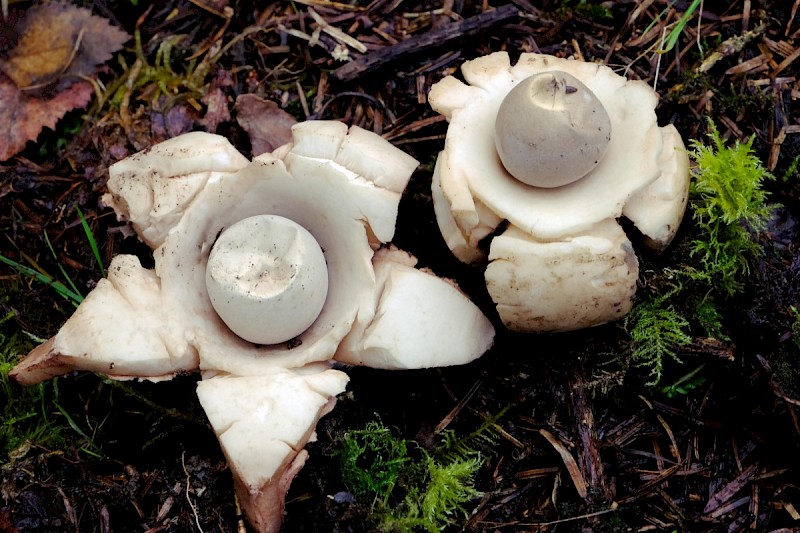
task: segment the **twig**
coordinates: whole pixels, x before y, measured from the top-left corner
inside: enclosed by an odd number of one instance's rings
[[[613,502],[610,508],[594,512],[584,514],[576,516],[559,519],[547,522],[515,522],[509,523],[487,522],[480,522],[485,525],[489,525],[493,528],[498,528],[510,526],[517,527],[530,527],[537,531],[550,526],[582,520],[596,517],[619,511],[619,506]]]
[[[184,473],[186,474],[186,484],[185,495],[188,503],[193,512],[197,528],[200,533],[203,533],[203,530],[201,526],[198,512],[196,507],[194,503],[191,498],[189,493],[191,485],[190,480],[190,473],[189,473],[185,463],[185,451],[183,451],[181,455],[181,461]]]
[[[480,14],[462,21],[453,23],[439,29],[406,39],[394,45],[383,48],[346,64],[333,71],[332,76],[341,81],[351,81],[366,73],[385,67],[402,59],[407,59],[415,54],[445,45],[455,40],[463,39],[479,33],[489,28],[518,16],[518,8],[511,4],[507,4],[492,11]]]
[[[587,483],[592,498],[598,498],[607,501],[611,500],[611,493],[604,473],[603,464],[599,451],[592,407],[586,392],[585,383],[579,371],[569,385],[569,391],[568,395],[577,436],[577,463],[583,478]]]
[[[438,434],[442,432],[466,405],[483,384],[483,379],[481,378],[474,383],[470,389],[455,406],[437,425],[434,430],[434,434]]]

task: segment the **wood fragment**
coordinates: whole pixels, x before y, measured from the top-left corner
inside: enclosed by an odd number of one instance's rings
[[[75,527],[75,531],[79,531],[77,515],[75,509],[71,503],[66,493],[60,486],[56,486],[57,490],[61,496],[65,510],[71,524]]]
[[[795,0],[795,1],[791,10],[791,13],[787,22],[786,28],[784,34],[789,37],[791,30],[792,22],[794,19],[800,6],[800,0]]]
[[[788,56],[794,52],[795,48],[788,42],[784,40],[776,41],[772,40],[765,36],[763,39],[764,43],[769,50],[784,57]]]
[[[362,6],[354,5],[351,4],[326,0],[294,0],[296,3],[311,6],[325,7],[343,11],[362,11],[366,9]]]
[[[561,457],[565,465],[579,496],[584,499],[588,496],[587,486],[576,461],[572,455],[556,436],[547,430],[543,429],[538,429],[539,433],[554,447]]]
[[[534,6],[529,1],[525,0],[512,0],[510,1],[523,11],[529,14],[538,16],[540,14],[540,10]]]
[[[695,356],[701,356],[706,357],[711,356],[726,361],[735,361],[735,347],[731,341],[725,341],[710,337],[698,337],[693,340],[691,344],[683,348],[680,353]],[[744,138],[744,134],[730,118],[724,116],[719,119],[727,127],[740,139]]]
[[[770,57],[763,54],[754,57],[726,70],[725,75],[734,75],[757,72],[762,67],[766,65],[770,61]]]
[[[797,521],[800,520],[800,511],[799,513],[791,502],[783,502],[783,509],[787,511],[793,520]]]
[[[681,521],[685,519],[684,513],[680,506],[666,491],[661,488],[659,488],[656,492],[674,515]]]
[[[604,502],[610,502],[612,491],[609,487],[604,472],[603,462],[600,455],[592,405],[586,393],[586,389],[583,378],[578,371],[570,384],[569,389],[570,406],[575,423],[577,436],[577,461],[582,477],[591,489],[593,497]]]
[[[638,487],[634,493],[626,497],[619,500],[616,504],[621,505],[633,502],[650,492],[652,488],[666,481],[677,472],[680,471],[682,465],[677,464],[664,470],[657,476],[643,484],[642,486]]]
[[[713,518],[718,518],[727,514],[739,507],[750,502],[750,496],[745,496],[728,504],[720,507],[713,512],[709,515]]]
[[[757,464],[752,464],[744,470],[733,480],[725,485],[711,497],[704,508],[704,513],[709,514],[713,512],[719,508],[730,499],[750,482],[752,478],[756,475],[758,466]]]
[[[785,58],[772,73],[773,76],[777,76],[781,72],[787,68],[800,56],[800,47],[798,47],[794,52]]]
[[[560,467],[545,467],[541,468],[531,469],[519,471],[514,475],[515,479],[531,479],[543,477],[547,476],[551,474],[555,474],[560,471]]]
[[[622,422],[610,430],[606,432],[604,445],[616,448],[625,446],[631,443],[647,425],[647,421],[640,416],[636,417]]]
[[[350,47],[359,52],[363,53],[367,53],[367,48],[364,44],[325,21],[316,11],[309,7],[308,12],[323,31],[332,37],[337,41]]]
[[[434,430],[434,435],[442,432],[466,405],[469,401],[481,387],[483,383],[483,379],[481,378],[474,382],[472,386],[456,405],[451,410],[437,425]]]
[[[766,26],[763,23],[753,30],[744,32],[742,35],[737,35],[725,40],[704,60],[698,69],[701,73],[709,70],[721,59],[740,52],[744,47],[754,39],[764,33]]]
[[[743,10],[742,17],[742,31],[746,32],[749,28],[750,19],[752,6],[751,5],[751,0],[744,0]]]
[[[672,430],[664,418],[660,414],[656,414],[657,419],[662,426],[666,432],[669,438],[670,442],[670,450],[674,457],[676,463],[681,463],[682,461],[681,455],[678,446],[677,441]]]
[[[518,15],[518,10],[513,4],[507,4],[496,9],[443,27],[423,34],[410,37],[396,44],[377,50],[350,62],[338,68],[332,72],[332,76],[341,81],[351,81],[367,73],[387,67],[400,60],[407,59],[416,54],[428,51],[442,46],[483,32],[496,25],[512,19]]]
[[[383,137],[387,140],[393,141],[424,128],[434,124],[446,121],[446,117],[439,115],[428,117],[421,119],[415,121],[402,127],[396,128],[385,133]]]

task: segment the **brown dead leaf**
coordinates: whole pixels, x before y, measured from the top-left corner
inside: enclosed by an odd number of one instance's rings
[[[223,69],[219,69],[201,100],[206,106],[206,111],[201,121],[209,133],[216,133],[217,129],[221,123],[230,121],[231,117],[229,107],[229,99],[225,89],[233,86],[233,78],[229,70]]]
[[[157,143],[190,131],[195,127],[196,118],[196,113],[189,105],[178,105],[170,108],[166,111],[161,111],[153,109],[151,112],[151,142]]]
[[[261,98],[252,94],[244,94],[237,97],[235,107],[237,114],[236,120],[244,130],[249,134],[253,156],[269,152],[291,141],[291,128],[297,121],[293,116],[279,108],[275,102]]]
[[[51,99],[43,99],[27,96],[19,90],[12,80],[0,73],[0,161],[5,161],[24,148],[27,142],[36,139],[44,127],[54,128],[59,119],[68,111],[87,106],[93,95],[93,88],[90,82],[77,82]]]
[[[28,9],[14,29],[20,35],[16,45],[9,53],[7,60],[0,62],[0,67],[21,90],[35,90],[62,81],[55,90],[63,89],[72,81],[80,77],[93,75],[99,65],[109,60],[114,52],[118,51],[129,38],[128,34],[109,23],[106,19],[92,15],[90,10],[69,4],[52,3],[35,5]]]

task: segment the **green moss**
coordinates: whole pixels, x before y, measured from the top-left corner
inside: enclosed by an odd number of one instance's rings
[[[751,274],[753,262],[765,252],[758,235],[766,229],[774,207],[767,202],[768,194],[763,188],[765,181],[773,179],[752,151],[752,137],[746,142],[736,142],[729,146],[724,142],[713,122],[709,121],[708,145],[693,139],[690,154],[695,163],[690,191],[690,209],[695,225],[692,238],[687,246],[689,261],[677,269],[669,270],[670,277],[681,282],[666,292],[639,303],[627,317],[625,326],[631,338],[631,357],[635,364],[649,369],[650,387],[661,380],[665,360],[679,361],[677,350],[691,342],[689,318],[693,325],[704,329],[707,336],[724,341],[729,339],[724,330],[723,317],[717,306],[718,300],[735,296],[743,291]],[[668,393],[691,391],[687,380],[681,378],[675,387],[662,389]],[[693,309],[695,313],[685,316],[667,302],[681,299],[683,308]],[[648,281],[649,287],[658,286],[655,278]]]
[[[497,419],[489,419],[476,431],[460,439],[450,430],[442,432],[439,442],[431,452],[421,448],[416,442],[397,437],[379,421],[370,422],[362,429],[349,432],[344,436],[341,452],[342,477],[345,484],[361,505],[369,506],[370,530],[410,532],[422,530],[436,532],[457,521],[458,515],[466,515],[465,504],[482,494],[473,485],[474,476],[484,464],[486,453],[479,451],[494,445],[496,433],[491,429]]]
[[[373,500],[386,505],[401,475],[403,469],[409,461],[407,441],[395,438],[389,429],[377,421],[371,421],[362,429],[349,432],[343,440],[341,454],[341,464],[343,480],[348,489],[359,500]]]
[[[26,449],[32,445],[53,446],[58,447],[63,441],[62,433],[65,428],[52,406],[57,394],[57,380],[25,388],[12,381],[9,374],[17,362],[20,354],[25,354],[34,347],[34,341],[18,329],[13,327],[12,320],[16,314],[13,310],[0,319],[0,407],[0,463],[24,455]]]
[[[656,298],[638,303],[625,319],[625,327],[630,336],[632,344],[632,358],[637,366],[648,368],[650,380],[646,384],[650,386],[656,385],[661,379],[665,360],[672,359],[680,363],[677,352],[681,347],[689,344],[692,340],[687,331],[689,325],[688,321],[671,306],[666,305],[667,296]]]
[[[757,116],[762,113],[768,113],[773,109],[775,104],[774,97],[771,91],[766,91],[759,87],[755,87],[748,91],[741,91],[738,86],[732,86],[725,87],[711,87],[719,103],[719,114],[730,116]]]
[[[139,30],[134,31],[134,46],[135,60],[130,66],[122,53],[117,56],[122,74],[108,85],[107,89],[94,105],[91,115],[98,117],[102,115],[107,107],[118,111],[137,100],[146,100],[151,107],[156,107],[160,97],[166,98],[166,110],[179,102],[200,98],[204,93],[210,69],[219,57],[220,51],[213,55],[207,52],[201,60],[189,59],[179,68],[174,67],[176,50],[184,48],[189,36],[177,34],[163,39],[157,46],[153,60],[149,60],[145,53]]]
[[[792,161],[789,166],[783,174],[782,181],[787,182],[791,179],[797,178],[799,174],[798,170],[800,166],[800,155],[797,155]]]
[[[591,20],[602,22],[611,22],[614,20],[613,13],[605,3],[590,3],[585,0],[581,0],[574,7],[575,12]]]
[[[774,178],[764,168],[752,149],[752,136],[746,143],[737,142],[732,146],[726,146],[714,124],[709,121],[709,133],[710,145],[703,144],[696,140],[691,141],[691,155],[697,164],[693,171],[693,178],[690,191],[692,215],[700,235],[691,242],[690,256],[698,262],[687,271],[692,278],[720,291],[726,296],[732,296],[742,291],[753,261],[763,254],[763,248],[757,235],[765,229],[774,207],[766,202],[768,194],[762,187],[765,181]]]
[[[603,3],[596,3],[585,0],[562,0],[556,8],[554,12],[559,19],[564,20],[573,16],[580,16],[590,20],[604,23],[613,22],[614,18],[611,9]]]
[[[441,463],[426,454],[423,464],[426,468],[421,483],[410,486],[402,506],[403,513],[393,514],[384,524],[384,530],[395,531],[411,531],[422,529],[431,532],[440,532],[447,524],[454,522],[456,514],[467,515],[463,505],[482,494],[473,487],[473,477],[484,463],[483,458],[461,459],[445,463]]]
[[[721,340],[729,340],[729,337],[725,334],[722,322],[722,316],[718,308],[714,299],[710,296],[706,296],[695,303],[695,314],[700,324],[704,329],[706,333],[709,337]]]

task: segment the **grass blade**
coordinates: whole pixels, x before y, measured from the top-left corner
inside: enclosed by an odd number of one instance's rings
[[[79,207],[75,204],[75,208],[81,221],[85,233],[96,261],[100,269],[101,274],[105,279],[106,274],[96,240],[88,224],[87,220]]]
[[[45,241],[54,259],[55,260],[62,275],[69,285],[73,292],[77,294],[81,294],[74,283],[71,278],[67,273],[62,264],[59,260],[50,240],[47,232],[45,230],[44,235]],[[83,299],[82,294],[80,299]]]
[[[76,307],[82,302],[83,296],[69,288],[60,282],[47,275],[41,273],[31,268],[16,262],[0,254],[0,262],[12,267],[22,274],[33,277],[38,281],[52,287],[60,295]]]

